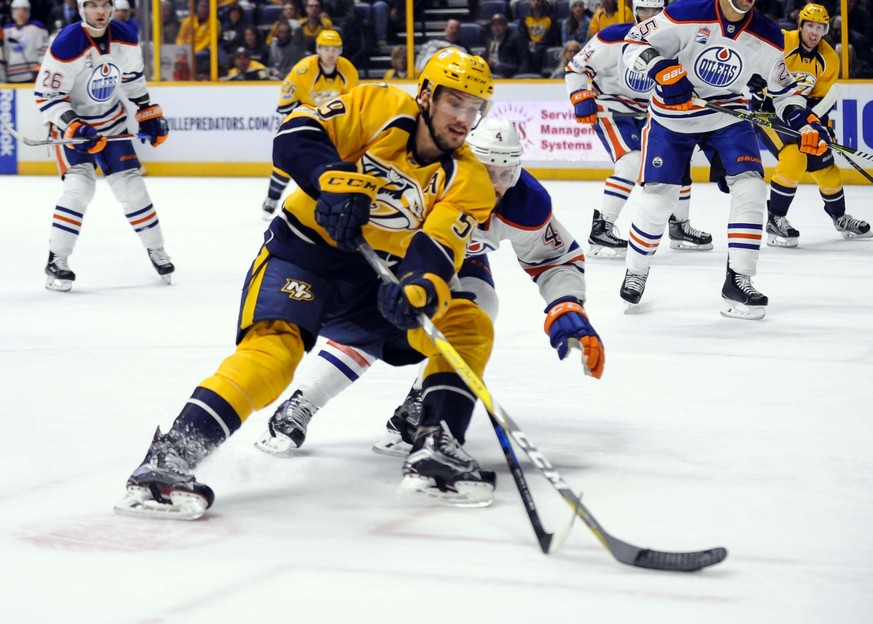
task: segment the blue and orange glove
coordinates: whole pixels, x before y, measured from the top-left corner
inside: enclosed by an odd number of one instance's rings
[[[821,123],[818,117],[809,109],[794,108],[785,115],[785,120],[791,128],[800,133],[800,141],[799,148],[802,153],[811,155],[820,156],[827,151],[828,147],[826,142],[829,138],[828,131]]]
[[[568,354],[573,340],[577,341],[583,352],[583,363],[587,373],[599,379],[602,375],[605,363],[604,347],[597,333],[591,325],[581,304],[573,297],[564,297],[553,302],[546,308],[546,317],[544,325],[545,332],[549,335],[551,345],[557,350],[559,359],[563,360]]]
[[[153,147],[157,147],[165,141],[169,132],[168,124],[159,105],[154,104],[138,110],[135,117],[139,125],[139,132],[149,135],[149,139],[150,143]]]
[[[572,103],[574,107],[576,122],[581,124],[594,125],[597,121],[597,115],[596,92],[590,89],[578,90],[572,93],[570,97]]]
[[[325,166],[316,171],[317,177],[317,185],[321,191],[315,209],[315,220],[336,242],[339,249],[346,251],[354,251],[356,247],[355,238],[361,234],[362,228],[369,220],[370,210],[380,186],[378,179],[372,176],[358,173],[354,163],[342,161]]]
[[[80,153],[96,154],[105,148],[107,141],[106,137],[98,134],[97,129],[86,123],[79,120],[73,120],[67,127],[64,133],[64,139],[89,139],[86,141],[64,144],[67,148],[72,149]]]
[[[648,74],[656,83],[655,88],[657,93],[667,107],[683,111],[692,109],[693,86],[682,65],[675,59],[663,59],[653,65]]]

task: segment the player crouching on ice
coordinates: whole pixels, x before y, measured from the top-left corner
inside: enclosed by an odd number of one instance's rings
[[[475,295],[475,301],[495,322],[499,303],[487,254],[499,248],[502,241],[509,241],[520,265],[536,284],[546,304],[545,329],[561,360],[568,356],[571,346],[582,348],[585,371],[600,379],[605,365],[604,349],[582,306],[586,300],[585,259],[575,237],[555,218],[549,193],[531,174],[521,168],[522,146],[513,124],[507,119],[485,118],[466,140],[473,152],[485,165],[497,196],[497,203],[489,219],[476,229],[459,274],[461,290]],[[270,419],[267,430],[255,446],[266,453],[279,457],[291,457],[303,443],[313,415],[363,375],[375,361],[373,357],[358,349],[328,341],[311,364],[308,378],[301,380],[292,396],[279,407]],[[416,467],[418,446],[416,439],[422,411],[422,390],[419,378],[387,423],[385,436],[373,446],[374,452],[389,455],[408,456],[404,469],[404,487],[429,495],[444,503],[457,504],[452,496],[420,478]]]
[[[481,377],[491,353],[494,329],[488,316],[467,297],[453,295],[452,289],[474,229],[488,218],[496,200],[486,169],[463,142],[493,96],[493,82],[487,62],[455,49],[445,49],[430,59],[420,78],[417,99],[384,83],[363,85],[314,109],[301,106],[287,117],[273,140],[273,164],[299,185],[265,233],[265,242],[246,276],[240,310],[236,351],[197,387],[166,435],[157,432],[143,462],[127,480],[127,497],[116,506],[117,512],[152,517],[191,519],[201,516],[214,500],[212,489],[194,479],[194,468],[240,427],[252,412],[273,403],[288,386],[301,359],[321,335],[362,350],[395,366],[427,360],[421,436],[428,459],[417,466],[420,476],[438,481],[471,504],[487,504],[492,498],[496,477],[460,448],[475,405],[475,397],[417,324],[417,314],[427,314],[472,370]],[[400,283],[385,285],[356,248],[360,235],[392,265]]]

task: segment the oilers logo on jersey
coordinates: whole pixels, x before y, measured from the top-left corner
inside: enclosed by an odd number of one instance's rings
[[[87,82],[87,93],[95,102],[105,102],[111,99],[115,91],[121,80],[121,73],[119,69],[116,65],[109,63],[105,63],[95,68]]]
[[[635,71],[632,69],[628,68],[625,74],[625,83],[632,91],[643,94],[650,92],[654,88],[655,82],[647,74]]]
[[[732,83],[742,71],[743,63],[739,53],[729,48],[719,46],[704,50],[697,59],[694,68],[696,75],[706,84],[716,87],[724,87]]]
[[[364,154],[361,159],[362,173],[387,181],[377,192],[375,206],[370,213],[370,223],[384,230],[398,231],[419,229],[424,220],[425,203],[421,190],[415,180],[394,168],[379,161],[368,154]]]

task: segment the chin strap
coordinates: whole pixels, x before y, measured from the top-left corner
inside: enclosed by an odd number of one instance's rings
[[[755,3],[751,4],[748,9],[744,10],[739,9],[734,3],[733,0],[728,0],[728,2],[733,10],[739,13],[744,15],[750,11],[755,5]]]

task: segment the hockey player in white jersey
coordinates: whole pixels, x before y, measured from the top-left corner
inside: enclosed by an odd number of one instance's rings
[[[113,0],[77,0],[82,21],[64,27],[44,57],[35,88],[35,100],[53,139],[74,139],[80,141],[56,146],[54,150],[64,188],[53,213],[46,286],[50,290],[69,291],[76,276],[69,266],[68,259],[75,247],[87,208],[94,196],[96,183],[95,167],[99,165],[115,197],[122,205],[126,218],[146,249],[154,269],[166,283],[170,283],[174,267],[164,249],[164,242],[157,215],[140,173],[140,164],[131,140],[107,141],[106,137],[127,133],[127,116],[121,99],[122,95],[136,106],[140,134],[145,135],[153,146],[159,146],[168,136],[168,125],[159,106],[150,102],[143,70],[142,52],[135,31],[126,24],[113,20]]]
[[[502,241],[509,241],[521,266],[537,285],[546,306],[545,330],[560,359],[566,358],[572,348],[582,349],[585,370],[597,379],[601,377],[605,362],[603,346],[583,307],[586,298],[585,261],[582,250],[572,235],[553,215],[549,193],[531,174],[521,169],[522,147],[513,123],[505,119],[485,118],[467,140],[478,158],[486,165],[497,196],[497,203],[489,220],[476,230],[459,274],[461,291],[474,296],[476,303],[494,320],[498,312],[498,300],[487,254],[499,248]],[[271,417],[268,429],[256,444],[261,451],[281,457],[289,456],[303,443],[312,416],[331,399],[347,388],[369,369],[375,359],[362,351],[328,341],[310,364],[310,375]],[[384,454],[408,455],[423,407],[420,385],[417,380],[403,403],[389,420],[385,437],[374,445],[374,451]],[[422,491],[419,482],[407,476],[408,489]]]
[[[614,163],[614,173],[606,179],[601,209],[594,211],[589,241],[589,255],[625,258],[627,241],[619,236],[614,225],[634,186],[639,172],[641,157],[641,138],[649,102],[655,82],[644,73],[631,70],[623,63],[622,52],[625,36],[634,23],[613,24],[597,33],[566,66],[565,81],[567,91],[575,112],[577,123],[591,125]],[[678,204],[669,218],[670,246],[675,249],[712,250],[712,236],[690,226],[688,213],[691,188],[690,177],[681,187]],[[663,11],[665,0],[633,0],[634,22],[643,21]]]
[[[631,227],[625,279],[619,294],[628,302],[636,305],[642,296],[649,269],[696,143],[711,160],[717,155],[724,165],[731,201],[728,225],[728,260],[726,277],[722,290],[724,317],[758,320],[763,317],[769,299],[753,287],[751,278],[755,275],[765,219],[767,188],[753,124],[691,103],[694,96],[740,111],[748,107],[743,90],[755,74],[765,78],[778,115],[802,135],[801,152],[822,153],[826,148],[826,131],[812,111],[804,108],[805,100],[796,94],[796,83],[786,67],[783,55],[783,36],[777,25],[753,10],[754,0],[677,0],[660,14],[631,28],[625,41],[624,59],[627,66],[649,75],[656,83],[643,139],[642,200]]]
[[[13,22],[3,26],[3,36],[0,40],[7,65],[6,70],[7,74],[6,81],[10,83],[33,83],[39,70],[39,64],[45,52],[48,39],[48,31],[41,22],[30,20],[31,6],[29,0],[13,0],[11,6]]]

